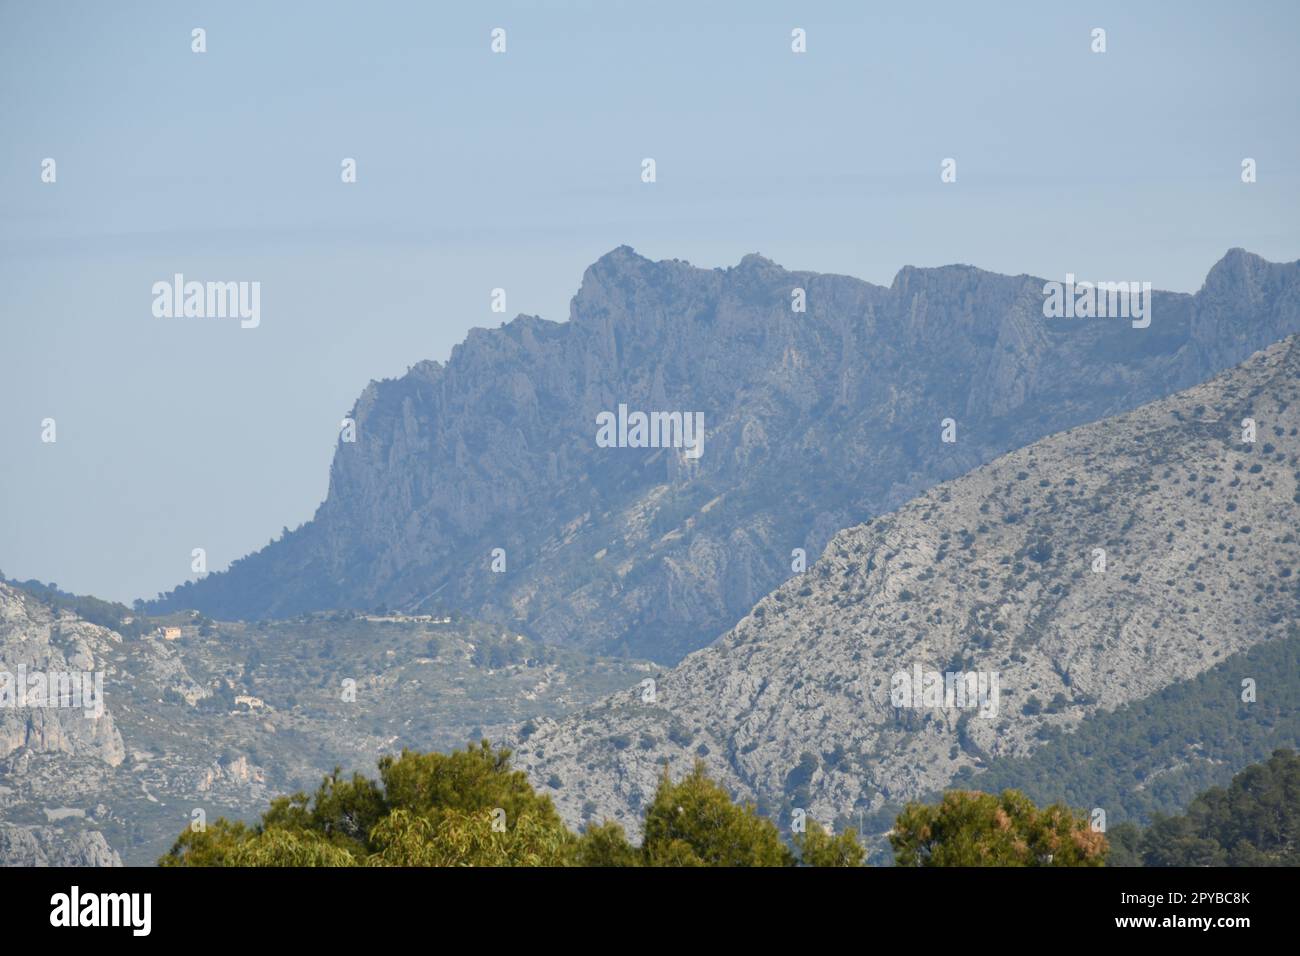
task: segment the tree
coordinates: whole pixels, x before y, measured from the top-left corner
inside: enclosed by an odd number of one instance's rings
[[[637,848],[631,845],[622,826],[612,821],[607,821],[601,825],[588,826],[579,841],[577,852],[577,865],[588,867],[627,867],[641,865],[641,856]]]
[[[578,840],[563,824],[548,797],[536,795],[522,773],[509,770],[509,750],[494,751],[486,740],[452,754],[422,754],[404,750],[399,757],[385,756],[379,762],[379,783],[357,774],[346,780],[336,768],[310,797],[303,792],[275,799],[256,828],[220,819],[201,833],[185,831],[159,864],[170,866],[271,866],[428,865],[449,866],[564,865],[572,860]]]
[[[1126,821],[1116,825],[1108,831],[1107,840],[1110,848],[1106,860],[1106,867],[1136,867],[1142,865],[1140,846],[1142,838],[1142,831],[1136,824]]]
[[[358,865],[356,857],[346,849],[335,845],[315,833],[270,828],[251,839],[236,843],[233,847],[226,865],[244,867],[341,867]]]
[[[494,750],[486,739],[479,744],[449,755],[403,750],[401,757],[384,756],[378,766],[388,806],[420,812],[455,810],[470,812],[483,809],[504,809],[507,828],[526,816],[556,826],[564,826],[549,796],[535,794],[524,772],[510,770],[510,750]]]
[[[161,866],[189,866],[202,867],[235,865],[231,860],[236,847],[254,837],[257,833],[242,822],[233,822],[220,818],[199,832],[188,829],[180,835],[169,852],[157,862]]]
[[[371,836],[375,851],[367,860],[368,865],[391,866],[562,866],[572,861],[574,837],[561,824],[528,813],[514,821],[513,827],[497,829],[493,811],[481,810],[470,812],[451,808],[422,814],[398,808],[383,819],[373,830]]]
[[[1000,796],[970,791],[948,791],[937,806],[909,803],[898,817],[889,839],[899,866],[1103,866],[1108,846],[1103,834],[1092,830],[1085,815],[1078,815],[1059,803],[1040,810],[1020,792],[1006,789]]]
[[[654,866],[697,865],[718,866],[787,866],[795,864],[794,856],[782,842],[775,825],[759,816],[752,804],[736,805],[724,789],[708,777],[702,762],[697,760],[692,771],[676,784],[672,782],[666,766],[654,798],[646,810],[642,854],[644,863]]]
[[[862,865],[866,852],[857,839],[856,831],[850,828],[838,837],[828,834],[816,821],[809,821],[806,831],[793,839],[802,865],[817,867],[854,867]]]
[[[310,796],[301,792],[275,799],[256,826],[219,819],[201,832],[185,831],[159,863],[168,866],[787,866],[797,861],[771,822],[759,816],[751,804],[735,804],[724,788],[707,776],[701,763],[675,784],[666,770],[644,820],[645,839],[639,848],[629,842],[622,826],[611,821],[588,827],[580,838],[565,827],[549,797],[535,793],[522,772],[510,770],[509,753],[483,742],[451,754],[404,752],[380,759],[378,782],[358,774],[346,779],[337,767]],[[865,853],[852,831],[833,838],[816,825],[796,841],[802,864],[818,866],[859,866]]]
[[[337,768],[324,779],[312,799],[301,793],[275,799],[263,817],[263,828],[314,832],[336,845],[361,855],[368,851],[369,832],[389,810],[384,793],[376,783],[356,773],[350,781],[341,778],[341,769]]]
[[[1143,863],[1148,866],[1300,866],[1300,756],[1288,749],[1277,749],[1266,763],[1252,765],[1235,775],[1227,788],[1214,787],[1192,800],[1185,815],[1174,817],[1156,816],[1140,841]]]
[[[1223,866],[1227,862],[1222,848],[1215,840],[1200,836],[1191,820],[1185,816],[1171,817],[1157,815],[1148,829],[1143,835],[1141,844],[1143,864],[1147,866]]]

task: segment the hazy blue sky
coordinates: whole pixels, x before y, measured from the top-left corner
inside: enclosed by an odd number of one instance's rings
[[[2,1],[0,21],[0,569],[127,602],[190,578],[190,549],[205,546],[213,571],[310,517],[324,494],[339,420],[369,379],[397,376],[421,358],[444,360],[470,327],[500,324],[488,305],[492,287],[507,288],[509,310],[562,320],[587,264],[624,242],[647,256],[725,267],[756,250],[790,268],[846,273],[887,285],[901,266],[966,262],[1000,272],[1148,280],[1160,288],[1193,291],[1228,247],[1242,246],[1276,261],[1300,258],[1298,3],[869,4],[865,3],[75,3]],[[153,318],[151,285],[178,272],[197,279],[261,281],[261,325]],[[359,183],[340,183],[342,158],[358,159]],[[957,184],[939,182],[942,158],[958,159]],[[507,29],[508,53],[490,53],[489,31]],[[1090,53],[1091,28],[1107,29],[1108,52]],[[1240,183],[1240,161],[1258,160],[1259,182]],[[659,182],[640,183],[640,161],[655,157]],[[790,30],[807,30],[808,53],[790,53]],[[206,28],[208,53],[191,53],[191,28]],[[57,184],[39,182],[44,157],[57,160]],[[44,417],[57,419],[57,444],[39,441]]]

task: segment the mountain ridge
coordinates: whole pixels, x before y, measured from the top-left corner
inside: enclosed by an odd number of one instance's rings
[[[190,607],[221,617],[258,618],[338,606],[449,607],[553,641],[671,661],[709,642],[789,574],[792,548],[814,558],[836,530],[898,505],[925,489],[1038,437],[1125,410],[1201,380],[1300,327],[1300,263],[1274,264],[1238,249],[1227,253],[1195,294],[1155,292],[1153,327],[1132,331],[1124,321],[1065,322],[1042,318],[1042,279],[1003,276],[970,266],[902,267],[889,288],[849,277],[786,270],[755,253],[726,269],[699,269],[679,260],[651,261],[620,245],[587,268],[565,324],[522,315],[496,329],[473,329],[445,363],[420,362],[404,376],[367,385],[352,411],[358,441],[337,444],[326,498],[311,521],[273,544],[150,605],[159,611]],[[601,456],[593,443],[595,414],[623,402],[645,408],[700,410],[706,415],[707,451],[698,463],[661,450],[625,449]],[[958,442],[942,446],[932,440],[944,418],[957,420]],[[506,573],[492,574],[489,555],[498,547],[506,551]],[[807,313],[790,310],[794,288],[806,290]]]

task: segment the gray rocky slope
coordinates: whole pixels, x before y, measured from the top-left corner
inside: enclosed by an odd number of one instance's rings
[[[0,823],[0,866],[22,867],[37,866],[72,867],[107,867],[122,866],[121,857],[109,845],[102,833],[91,829],[68,834],[55,827],[21,826]]]
[[[77,674],[95,671],[110,649],[123,641],[119,634],[70,616],[58,622],[0,582],[0,694],[0,866],[44,865],[121,866],[121,859],[101,833],[89,829],[64,832],[62,828],[10,822],[4,808],[19,794],[13,778],[24,773],[34,758],[83,759],[94,766],[110,770],[123,764],[127,753],[113,713],[105,708],[99,712],[81,696],[81,706],[27,706],[28,675]],[[53,819],[65,810],[58,791],[50,793]]]
[[[1136,329],[1125,319],[1046,319],[1042,279],[996,275],[966,266],[902,269],[888,289],[844,276],[788,271],[754,254],[732,268],[705,270],[677,260],[652,262],[623,246],[588,268],[565,324],[523,316],[495,330],[473,330],[445,364],[422,361],[401,379],[372,383],[356,403],[357,440],[337,447],[327,497],[311,522],[219,573],[173,591],[154,609],[196,608],[217,618],[253,620],[330,607],[454,608],[535,637],[671,662],[708,643],[789,575],[795,547],[815,558],[836,531],[897,507],[928,488],[1046,435],[1118,413],[1195,384],[1300,328],[1300,263],[1273,264],[1238,249],[1228,252],[1195,295],[1155,292],[1150,328]],[[595,416],[622,403],[634,410],[703,412],[707,440],[698,461],[670,449],[597,448]],[[958,443],[935,441],[946,417],[957,421]],[[493,548],[506,551],[505,573],[489,569]],[[806,290],[807,312],[791,309],[795,289]]]
[[[88,622],[69,609],[54,607],[27,590],[0,581],[0,866],[152,864],[201,811],[209,822],[217,817],[256,818],[276,795],[314,788],[334,766],[373,775],[378,756],[405,748],[449,750],[533,716],[565,713],[654,672],[649,662],[593,659],[576,651],[555,651],[493,625],[443,618],[418,620],[336,614],[253,624],[205,621],[186,614],[115,629]],[[37,675],[85,673],[102,676],[104,711],[66,706],[12,693],[20,679],[26,689]],[[173,625],[176,640],[158,636],[154,625]]]
[[[649,694],[640,688],[620,693],[573,717],[542,722],[515,742],[516,761],[574,824],[609,817],[634,826],[665,762],[679,775],[699,756],[735,793],[781,815],[792,807],[793,793],[816,820],[852,817],[941,788],[961,768],[1032,751],[1045,725],[1073,728],[1085,716],[1135,700],[1206,670],[1234,652],[1283,635],[1300,613],[1300,337],[1292,336],[1204,384],[1119,416],[1054,435],[933,488],[898,510],[834,535],[820,561],[761,599],[731,631],[666,673]],[[954,707],[903,708],[891,693],[893,674],[929,670],[997,673],[1000,689],[998,716],[987,719]],[[1245,418],[1257,422],[1257,441],[1242,441]],[[1105,551],[1105,569],[1098,571],[1096,548]],[[1221,704],[1239,706],[1235,690]]]

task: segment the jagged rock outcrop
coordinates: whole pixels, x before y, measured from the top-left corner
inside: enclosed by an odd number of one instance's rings
[[[68,834],[55,827],[25,827],[0,823],[0,866],[12,867],[31,866],[75,867],[119,867],[123,865],[120,856],[109,845],[103,834],[96,831],[80,831]]]
[[[1118,416],[1051,436],[938,486],[896,511],[836,534],[817,563],[761,600],[732,630],[644,688],[622,692],[569,719],[541,721],[516,747],[516,762],[573,824],[610,817],[635,828],[665,761],[680,775],[698,757],[735,792],[779,816],[798,805],[823,822],[859,816],[942,787],[964,766],[977,769],[990,757],[1029,754],[1049,725],[1067,730],[1100,709],[1109,710],[1205,671],[1235,652],[1284,635],[1300,616],[1300,337],[1292,336],[1205,384]],[[921,670],[998,676],[997,713],[986,718],[970,707],[909,706],[894,695],[894,675]],[[1239,680],[1231,680],[1218,706],[1241,707]],[[1255,422],[1255,442],[1243,441],[1245,420]]]
[[[788,271],[755,254],[730,269],[704,270],[676,260],[652,263],[623,246],[588,268],[564,325],[524,315],[496,330],[473,330],[445,364],[424,361],[399,380],[371,383],[355,405],[356,442],[339,442],[327,497],[311,522],[229,569],[172,592],[158,609],[193,607],[218,617],[256,619],[334,606],[452,607],[541,638],[672,661],[712,640],[791,573],[793,548],[816,558],[835,531],[896,507],[926,489],[1045,435],[1120,412],[1191,386],[1300,328],[1300,263],[1273,264],[1237,249],[1228,253],[1196,295],[1155,292],[1150,328],[1134,329],[1127,319],[1046,319],[1042,279],[995,275],[969,266],[901,270],[889,289],[843,276]],[[703,455],[694,461],[677,450],[596,447],[596,415],[624,403],[632,410],[702,411],[706,434]],[[956,421],[957,443],[934,441],[946,417]],[[505,549],[505,573],[490,569],[492,549]],[[807,312],[792,311],[793,290],[805,290]]]
[[[69,613],[60,614],[0,583],[0,761],[21,748],[34,753],[58,752],[94,758],[114,768],[126,758],[124,746],[105,695],[98,697],[108,677],[105,661],[111,647],[123,640],[115,632],[80,619]],[[62,702],[57,706],[43,706],[57,696]]]

